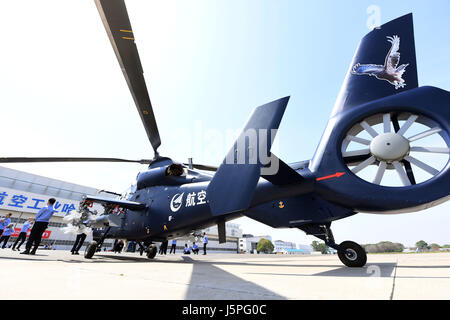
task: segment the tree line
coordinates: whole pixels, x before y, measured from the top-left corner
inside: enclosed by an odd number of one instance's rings
[[[403,252],[405,248],[404,244],[387,241],[382,241],[375,244],[366,244],[362,246],[367,253],[380,253],[399,252]],[[429,244],[422,240],[415,243],[416,247],[410,249],[413,249],[421,252],[426,251],[437,251],[443,248],[450,248],[450,244],[446,244],[441,246],[435,243]],[[312,241],[311,245],[314,251],[317,251],[325,254],[329,252],[328,247],[325,243],[317,241]]]

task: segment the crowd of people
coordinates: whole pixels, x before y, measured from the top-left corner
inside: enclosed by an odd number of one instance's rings
[[[43,233],[47,229],[50,219],[56,211],[52,208],[57,199],[50,198],[47,203],[46,207],[40,209],[35,218],[29,218],[23,225],[18,236],[17,237],[12,246],[12,251],[20,251],[20,247],[26,240],[28,231],[31,229],[28,239],[25,245],[25,250],[19,254],[35,255],[41,241]],[[12,213],[7,213],[4,218],[0,219],[0,245],[2,249],[6,248],[8,241],[15,231],[14,225],[11,221]]]
[[[196,242],[193,242],[192,246],[188,245],[188,243],[185,243],[183,250],[183,254],[191,254],[191,252],[198,255],[200,249]],[[166,240],[162,242],[160,247],[159,254],[166,254],[167,252],[168,241]],[[206,255],[206,248],[208,241],[208,237],[207,239],[206,233],[203,233],[203,255]],[[171,246],[170,254],[173,253],[175,254],[176,248],[176,240],[174,239]]]
[[[130,241],[126,246],[123,241],[117,239],[114,243],[111,251],[115,253],[119,253],[123,251],[134,252],[138,249],[136,248],[137,242],[135,241]],[[187,243],[185,243],[183,250],[182,249],[183,254],[191,254],[191,252],[198,255],[200,250],[199,246],[194,241],[191,246]],[[169,243],[168,239],[161,242],[159,247],[158,254],[163,255],[167,255],[167,252]],[[177,239],[173,239],[171,242],[171,246],[169,254],[175,254],[177,246]],[[208,239],[205,233],[203,233],[203,239],[202,237],[203,245],[203,255],[206,255],[206,246],[208,242]],[[145,249],[141,244],[138,252],[140,252],[141,257]]]
[[[57,199],[50,198],[47,203],[46,207],[40,209],[35,218],[29,218],[23,225],[18,236],[17,237],[12,246],[12,251],[20,251],[20,247],[26,240],[28,231],[31,229],[28,239],[25,245],[25,250],[19,254],[31,255],[35,255],[41,241],[43,234],[47,228],[51,218],[56,211],[53,207]],[[14,223],[11,223],[11,213],[7,213],[4,218],[0,218],[0,248],[5,249],[10,238],[15,233]],[[71,250],[72,255],[79,255],[79,251],[83,245],[86,238],[86,234],[80,231],[77,235],[73,246]],[[192,247],[186,243],[183,250],[183,254],[198,254],[200,249],[198,245],[193,241]],[[113,246],[113,252],[121,252],[124,247],[124,242],[121,240],[116,240]],[[164,240],[161,244],[159,250],[159,254],[166,255],[168,247],[168,240]],[[205,232],[203,235],[203,255],[206,255],[206,247],[208,243],[208,239]],[[175,254],[177,240],[173,239],[171,242],[170,254]],[[142,256],[144,250],[142,246],[140,246],[140,252]],[[134,243],[134,248],[136,248],[136,243]]]
[[[131,241],[126,244],[121,240],[116,239],[114,243],[111,251],[115,253],[119,253],[123,251],[132,252],[139,251],[141,256],[142,256],[145,249],[141,244],[139,249],[136,247],[138,243],[135,241]],[[191,247],[188,243],[185,243],[184,247],[182,251],[183,254],[199,254],[200,249],[197,243],[193,242]],[[167,252],[169,243],[168,239],[161,242],[159,247],[158,254],[163,255],[167,255]],[[173,239],[171,242],[171,246],[169,254],[175,254],[177,247],[177,239]],[[206,255],[206,246],[208,242],[208,238],[204,232],[202,239],[203,243],[203,255]]]

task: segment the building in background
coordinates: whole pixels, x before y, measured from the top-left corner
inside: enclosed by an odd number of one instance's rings
[[[257,243],[263,238],[272,241],[272,237],[268,235],[260,236],[254,236],[250,234],[243,234],[241,239],[240,237],[239,242],[239,252],[242,253],[256,253],[256,251]]]
[[[43,236],[41,243],[42,246],[50,246],[54,249],[70,250],[73,245],[76,235],[62,232],[60,228],[67,226],[63,221],[64,216],[74,210],[77,210],[82,197],[85,194],[96,195],[100,190],[55,179],[49,178],[4,167],[0,167],[0,217],[4,217],[7,212],[12,214],[11,220],[14,225],[15,231],[13,235],[9,240],[8,245],[12,244],[16,239],[24,222],[30,217],[34,218],[38,211],[47,204],[48,199],[53,197],[57,200],[53,207],[57,212],[52,216],[48,227]],[[107,239],[103,245],[108,248],[112,246],[112,240]],[[88,244],[92,239],[92,234],[86,238],[85,244]],[[108,194],[102,194],[102,196],[108,196]],[[100,205],[98,210],[102,210]]]
[[[313,251],[311,246],[307,245],[298,245],[294,248],[286,248],[282,249],[278,252],[276,253],[283,254],[291,254],[289,255],[296,254],[311,254],[312,252]]]
[[[297,249],[302,251],[302,253],[310,254],[314,251],[313,250],[312,246],[308,245],[297,244]]]
[[[295,243],[291,242],[284,241],[280,240],[276,240],[273,242],[274,246],[274,253],[282,253],[286,252],[286,249],[297,249],[297,245]]]
[[[235,223],[230,222],[226,222],[226,236],[228,237],[241,238],[243,233],[244,232],[240,229],[240,225]],[[203,231],[209,234],[214,235],[218,235],[218,229],[216,225],[212,227],[207,228]]]

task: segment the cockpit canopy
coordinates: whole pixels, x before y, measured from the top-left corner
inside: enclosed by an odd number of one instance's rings
[[[212,175],[207,174],[199,172],[195,170],[191,170],[182,164],[173,162],[164,166],[154,167],[150,166],[149,170],[138,174],[137,179],[136,190],[159,185],[168,185],[170,186],[196,182],[207,181],[212,180]]]

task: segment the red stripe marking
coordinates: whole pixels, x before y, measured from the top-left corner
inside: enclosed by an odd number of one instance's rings
[[[337,173],[330,175],[322,177],[316,179],[317,181],[333,178],[338,178],[346,173],[344,172],[337,172]]]

